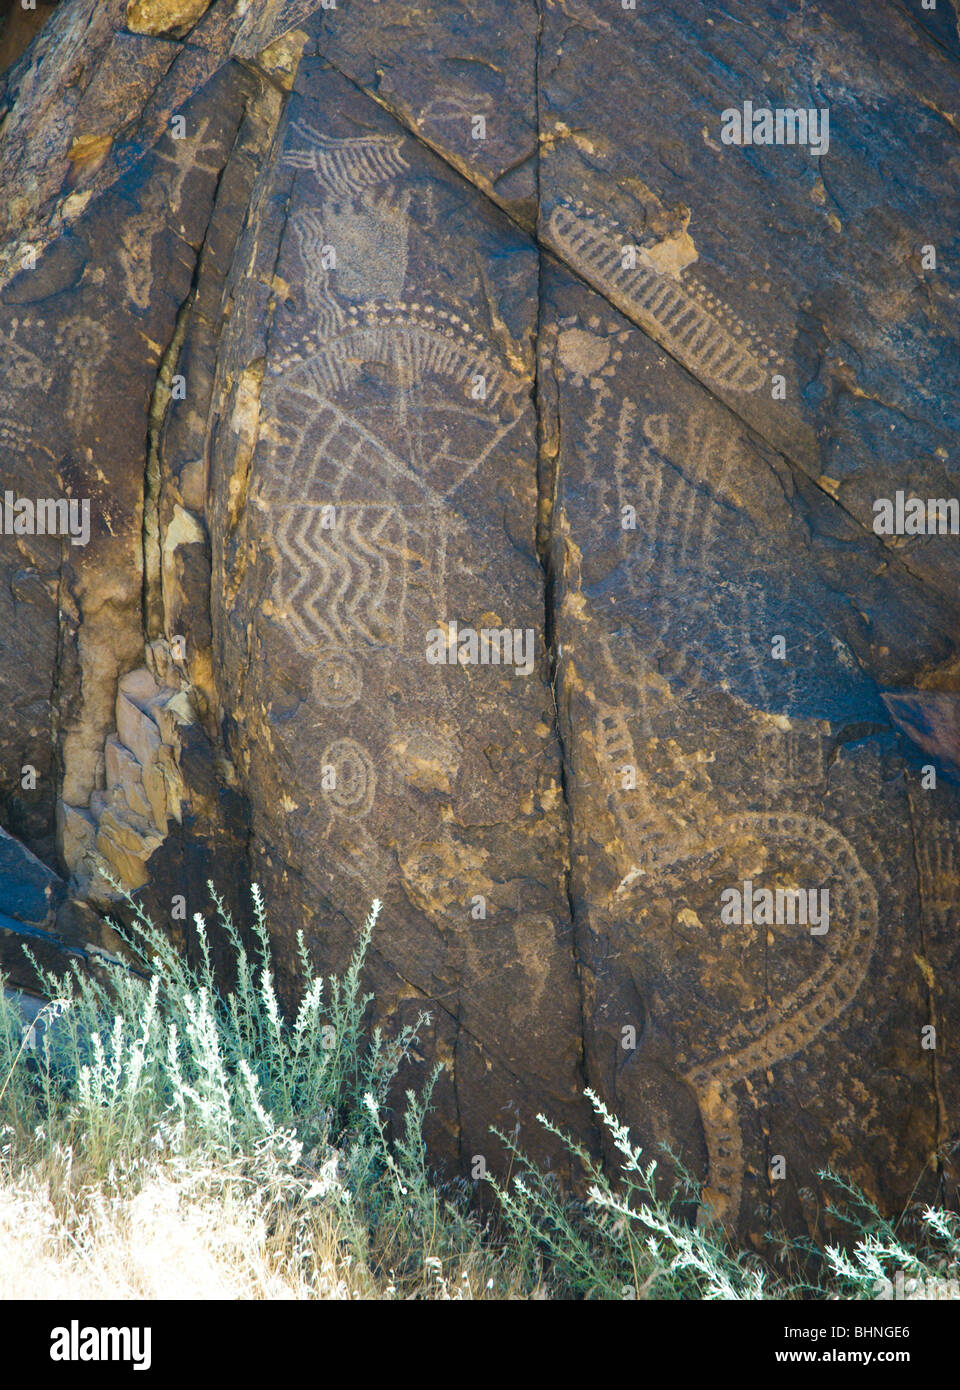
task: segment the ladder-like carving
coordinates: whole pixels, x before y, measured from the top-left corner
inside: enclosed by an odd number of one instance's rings
[[[706,382],[733,392],[753,394],[766,383],[770,369],[766,355],[753,334],[713,295],[688,278],[688,285],[658,270],[641,249],[634,265],[624,265],[623,248],[632,242],[626,230],[609,217],[571,198],[562,198],[552,207],[547,224],[547,236],[559,253],[615,305]]]

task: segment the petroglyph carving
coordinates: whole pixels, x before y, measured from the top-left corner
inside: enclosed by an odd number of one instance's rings
[[[340,314],[336,336],[329,340],[322,326],[307,331],[292,348],[277,354],[272,371],[294,379],[299,375],[308,378],[320,396],[349,391],[356,385],[363,362],[378,362],[393,368],[398,392],[397,407],[409,416],[410,405],[406,394],[415,391],[429,376],[445,376],[461,389],[465,403],[473,376],[484,375],[485,392],[483,416],[504,409],[514,420],[519,413],[522,385],[491,356],[487,342],[453,312],[424,304],[401,302],[368,303]]]
[[[436,125],[445,125],[452,122],[463,127],[469,135],[471,119],[476,115],[482,115],[489,118],[495,109],[494,99],[487,93],[473,92],[468,96],[452,91],[434,98],[424,108],[420,119]]]
[[[342,738],[329,745],[322,754],[321,761],[323,769],[332,769],[331,785],[325,789],[325,795],[335,812],[349,817],[360,818],[368,814],[373,805],[376,787],[376,777],[372,760],[366,749],[354,739]]]
[[[735,502],[726,489],[736,466],[736,450],[728,433],[716,427],[673,426],[663,416],[648,416],[643,422],[641,439],[636,442],[632,415],[623,404],[614,467],[619,509],[630,503],[638,509],[638,532],[621,531],[626,587],[648,609],[652,630],[647,639],[660,670],[674,681],[689,688],[724,678],[728,652],[754,703],[765,708],[771,698],[762,673],[748,668],[751,629],[765,630],[756,618],[765,601],[762,587],[742,572],[727,593],[722,586],[728,577],[714,551],[717,527]],[[677,593],[683,596],[682,623],[677,622]],[[718,605],[734,609],[720,622]]]
[[[357,636],[374,645],[402,640],[406,581],[407,527],[396,507],[368,504],[340,506],[335,530],[324,529],[322,508],[300,505],[282,508],[275,534],[282,558],[279,583],[289,615],[308,647],[321,640],[336,648]]]
[[[285,393],[283,403],[294,429],[289,447],[277,449],[276,464],[264,492],[277,509],[276,537],[281,557],[276,592],[303,650],[312,652],[318,644],[341,649],[360,637],[364,642],[397,644],[402,642],[408,579],[419,554],[424,572],[432,574],[434,586],[442,592],[447,539],[435,516],[438,500],[403,462],[367,428],[317,393]]]
[[[622,248],[632,240],[626,230],[610,218],[576,200],[563,198],[552,208],[548,221],[548,235],[560,253],[602,291],[615,305],[647,331],[698,376],[716,386],[739,393],[754,393],[765,383],[772,368],[767,352],[731,311],[687,274],[683,282],[659,270],[641,248],[634,267],[623,266]]]
[[[823,963],[802,985],[751,1024],[740,1023],[717,1043],[716,1056],[693,1066],[684,1077],[700,1099],[711,1164],[710,1183],[716,1194],[711,1203],[719,1219],[735,1221],[740,1205],[744,1164],[730,1138],[736,1114],[733,1087],[753,1073],[771,1066],[804,1050],[825,1027],[836,1021],[858,993],[870,964],[878,929],[878,898],[873,882],[861,866],[851,845],[843,836],[817,819],[798,816],[755,815],[733,819],[728,828],[731,834],[746,832],[770,848],[795,846],[808,862],[818,862],[819,882],[827,885],[842,909],[842,922],[831,922]]]
[[[774,564],[766,536],[771,521],[763,509],[767,495],[751,499],[743,481],[746,471],[759,467],[736,436],[719,424],[648,414],[638,426],[636,405],[627,397],[619,402],[616,440],[611,456],[600,457],[588,440],[584,473],[590,501],[583,514],[595,551],[602,552],[614,539],[622,557],[619,577],[643,635],[637,658],[682,690],[722,689],[752,708],[801,717],[820,707],[814,673],[842,661],[854,680],[858,671],[844,644],[816,621],[808,599],[794,595],[795,579]],[[777,633],[789,634],[789,660],[771,660],[771,637]],[[635,527],[623,528],[624,508],[633,508]]]
[[[7,332],[0,334],[0,375],[6,387],[23,388],[36,387],[47,388],[52,378],[52,372],[39,355],[17,340],[18,331],[27,325],[15,318],[10,322]],[[43,328],[44,324],[42,320],[31,326]]]
[[[743,1021],[734,1026],[716,1045],[716,1056],[691,1068],[689,1079],[697,1086],[711,1078],[731,1083],[802,1051],[826,1025],[836,1020],[858,992],[871,959],[878,925],[878,902],[872,879],[862,868],[856,853],[845,836],[816,817],[775,813],[752,813],[729,818],[723,825],[723,842],[744,836],[772,851],[780,847],[796,851],[811,868],[814,880],[829,887],[842,907],[843,931],[834,931],[834,918],[824,939],[823,963],[800,986],[756,1022]]]
[[[323,647],[317,652],[313,662],[313,694],[318,703],[327,707],[338,708],[346,707],[356,702],[362,692],[362,673],[360,665],[350,653],[341,648]]]
[[[407,264],[409,190],[395,194],[389,182],[410,167],[401,151],[403,136],[372,135],[342,139],[328,138],[302,120],[292,125],[294,133],[305,140],[305,146],[288,150],[283,159],[288,165],[312,172],[321,192],[321,207],[302,209],[293,219],[307,296],[318,315],[317,329],[322,342],[343,326],[344,315],[337,297],[356,301],[402,298]],[[325,264],[324,254],[329,248],[336,255],[335,267]],[[374,191],[386,182],[386,191]]]
[[[222,166],[221,145],[215,134],[209,134],[213,118],[205,116],[194,132],[188,133],[176,141],[175,152],[158,151],[158,159],[173,167],[167,183],[167,194],[170,206],[176,208],[182,204],[185,181],[192,172],[197,171],[209,175],[219,175]],[[204,155],[209,155],[213,162],[203,159]]]
[[[281,558],[277,592],[304,650],[318,643],[343,648],[358,636],[367,643],[402,643],[407,601],[413,590],[437,612],[443,605],[447,548],[457,529],[453,517],[444,517],[444,501],[472,474],[515,425],[521,409],[520,387],[490,356],[483,341],[454,313],[401,303],[365,307],[346,315],[339,334],[326,342],[316,328],[276,364],[285,375],[275,409],[288,442],[280,447],[263,495],[279,512],[276,534]],[[351,393],[366,362],[386,366],[393,391],[379,412],[367,411],[376,430],[347,412],[334,398]],[[487,400],[475,404],[467,398],[467,385],[477,372],[484,374]],[[324,525],[324,508],[335,508],[337,521],[331,529]],[[458,424],[456,433],[449,427],[455,410]],[[453,453],[454,441],[466,451]]]
[[[942,819],[917,821],[917,812],[913,808],[913,815],[916,825],[916,858],[918,867],[921,902],[924,910],[939,929],[948,928],[960,912],[960,827],[954,822]]]
[[[286,164],[313,172],[324,191],[341,199],[349,199],[360,195],[368,188],[392,179],[408,169],[409,165],[401,150],[403,136],[372,135],[358,137],[336,138],[325,136],[304,120],[294,121],[291,129],[306,142],[302,148],[288,150],[283,157]]]
[[[476,159],[482,155],[487,141],[503,126],[496,123],[496,102],[489,93],[475,90],[466,95],[451,91],[433,98],[423,109],[418,121],[419,127],[428,134],[436,132],[443,141],[443,147],[448,150],[452,146],[462,158]]]
[[[212,118],[207,116],[193,134],[187,134],[176,142],[175,150],[158,152],[158,167],[152,179],[141,191],[138,198],[138,211],[125,218],[121,225],[119,258],[123,272],[127,298],[140,310],[148,308],[155,278],[152,261],[152,243],[172,210],[179,209],[183,202],[185,181],[192,172],[198,171],[210,178],[219,174],[222,166],[219,140],[210,133]],[[210,160],[202,159],[205,154],[210,156]]]
[[[14,419],[0,415],[0,447],[5,455],[19,455],[28,451],[33,444],[32,433],[29,427]]]
[[[620,707],[596,703],[594,731],[597,757],[606,775],[609,792],[608,804],[614,812],[619,831],[630,860],[629,882],[634,882],[637,870],[656,873],[694,853],[698,842],[695,832],[670,815],[656,799],[641,777],[633,740]],[[622,791],[625,769],[631,769],[638,778],[636,787],[628,793]]]
[[[396,197],[379,197],[368,191],[352,205],[327,208],[321,213],[308,209],[296,217],[295,224],[308,295],[316,296],[330,291],[332,273],[322,267],[322,248],[329,244],[336,250],[336,289],[340,296],[357,301],[377,298],[396,299],[402,298],[407,266],[408,208],[412,194],[405,192]]]
[[[316,176],[322,204],[296,213],[293,222],[310,312],[309,323],[293,320],[272,346],[260,404],[276,446],[260,488],[277,554],[274,600],[287,629],[313,669],[313,696],[320,707],[346,709],[361,695],[363,648],[402,650],[413,614],[428,627],[445,611],[447,554],[462,530],[450,498],[515,428],[523,412],[525,384],[507,371],[482,338],[456,311],[402,298],[407,256],[409,191],[395,192],[389,180],[408,168],[399,136],[332,140],[300,121],[293,130],[309,144],[285,155],[287,162]],[[351,738],[337,738],[322,755],[322,786],[332,814],[328,848],[348,823],[362,821],[373,805],[377,776],[370,753]],[[379,776],[399,776],[422,791],[450,793],[451,763],[437,758],[436,746],[408,729],[400,731],[378,760]]]
[[[875,887],[846,837],[816,817],[796,814],[749,813],[726,817],[711,837],[679,824],[655,789],[646,789],[641,777],[635,790],[624,791],[620,774],[624,765],[639,767],[630,730],[620,710],[596,703],[594,729],[597,752],[629,867],[620,887],[688,862],[702,860],[744,842],[809,866],[810,880],[828,888],[837,907],[817,968],[802,983],[758,1015],[743,1020],[711,1043],[710,1056],[690,1062],[683,1077],[698,1096],[710,1162],[710,1204],[719,1220],[735,1221],[739,1210],[744,1169],[734,1087],[752,1075],[800,1052],[848,1007],[863,983],[873,953],[878,927],[878,901]]]
[[[345,322],[345,312],[331,290],[331,270],[324,268],[323,257],[329,241],[324,229],[322,214],[314,209],[305,209],[295,215],[292,221],[302,264],[302,277],[308,301],[316,316],[317,341],[327,341]]]
[[[780,729],[759,726],[757,730],[757,762],[765,771],[770,780],[778,785],[792,785],[800,787],[820,786],[826,771],[827,762],[824,736],[818,732],[801,729]]]
[[[56,345],[63,358],[70,364],[66,397],[67,414],[80,432],[88,427],[91,421],[97,394],[96,389],[97,371],[109,344],[109,335],[104,325],[85,318],[74,318],[66,321],[57,332]]]
[[[140,210],[122,221],[120,237],[121,244],[120,259],[123,272],[127,297],[137,308],[145,310],[149,307],[154,278],[152,264],[152,243],[161,226],[167,204],[164,189],[156,183],[145,188],[140,199]]]

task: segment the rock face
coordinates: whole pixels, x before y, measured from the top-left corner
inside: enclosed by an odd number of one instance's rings
[[[4,531],[0,538],[0,821],[4,966],[19,933],[45,930],[49,951],[113,947],[102,917],[122,884],[178,935],[213,877],[239,908],[245,879],[264,884],[288,988],[300,926],[326,969],[343,967],[372,896],[386,904],[367,982],[388,1027],[430,1012],[420,1052],[444,1067],[429,1135],[436,1161],[467,1175],[502,1158],[491,1125],[534,1147],[537,1109],[598,1144],[582,1091],[591,1085],[646,1147],[669,1143],[704,1182],[703,1208],[757,1241],[774,1220],[819,1237],[827,1230],[816,1171],[832,1165],[892,1210],[913,1192],[954,1200],[960,1006],[954,982],[960,909],[958,493],[956,14],[884,2],[868,15],[846,4],[564,4],[441,6],[63,0],[0,85],[0,326]],[[17,498],[65,503],[57,535],[23,521]],[[925,526],[896,524],[919,498]]]

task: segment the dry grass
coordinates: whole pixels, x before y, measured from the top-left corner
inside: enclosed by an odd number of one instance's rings
[[[522,1286],[521,1272],[509,1269],[498,1252],[477,1239],[464,1240],[455,1252],[431,1253],[430,1231],[425,1230],[415,1269],[398,1276],[389,1265],[391,1256],[409,1259],[400,1230],[383,1230],[375,1258],[371,1248],[358,1251],[357,1226],[350,1204],[329,1163],[321,1182],[293,1184],[276,1169],[253,1177],[245,1167],[182,1157],[162,1158],[110,1179],[78,1180],[71,1154],[61,1150],[15,1177],[0,1165],[0,1299],[91,1299],[287,1300],[416,1299],[461,1300],[546,1297],[546,1290]]]
[[[340,1253],[335,1229],[324,1219],[313,1222],[314,1252],[311,1269],[299,1270],[290,1262],[279,1231],[270,1232],[257,1199],[223,1184],[215,1173],[158,1166],[131,1196],[96,1187],[58,1198],[32,1174],[0,1187],[0,1300],[13,1299],[341,1299],[363,1296],[363,1281],[354,1279]]]
[[[517,1295],[489,1273],[490,1257],[479,1250],[467,1253],[460,1270],[444,1274],[441,1259],[428,1257],[418,1289],[399,1289],[388,1273],[377,1277],[345,1247],[344,1232],[335,1212],[321,1203],[306,1220],[278,1217],[278,1211],[214,1169],[161,1164],[140,1180],[135,1194],[93,1186],[66,1195],[31,1174],[0,1184],[0,1299],[56,1299],[327,1300],[415,1298],[464,1300]]]

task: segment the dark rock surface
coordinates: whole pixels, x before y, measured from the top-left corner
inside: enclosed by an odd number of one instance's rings
[[[29,925],[40,927],[50,926],[55,920],[57,908],[64,897],[64,886],[58,876],[5,831],[0,831],[0,891],[3,912]]]
[[[839,1168],[891,1210],[913,1193],[954,1201],[958,1102],[956,957],[960,911],[957,535],[877,533],[877,499],[952,499],[958,479],[957,14],[952,4],[740,3],[465,5],[63,0],[0,82],[0,442],[4,488],[18,496],[90,499],[89,543],[54,535],[0,534],[0,822],[18,842],[0,913],[37,929],[28,898],[41,860],[57,883],[50,950],[110,946],[99,920],[120,880],[174,933],[201,907],[211,874],[237,903],[249,877],[265,886],[287,986],[300,925],[326,968],[342,968],[373,895],[386,904],[367,981],[390,1028],[430,1010],[421,1055],[444,1064],[430,1141],[451,1170],[501,1162],[489,1126],[533,1136],[537,1109],[598,1144],[581,1091],[590,1084],[651,1152],[667,1142],[706,1183],[705,1206],[758,1240],[772,1221],[824,1235],[817,1169]],[[726,144],[723,112],[829,109],[829,144]],[[817,922],[736,920],[721,905],[749,891],[811,894]]]
[[[373,982],[380,996],[435,1001],[432,1052],[449,1063],[440,1112],[466,1154],[487,1152],[490,1121],[506,1129],[544,1093],[565,1118],[577,1088],[578,996],[564,882],[564,820],[549,671],[543,640],[543,584],[536,554],[536,414],[533,399],[537,256],[528,238],[321,60],[303,59],[271,163],[264,171],[236,260],[245,269],[219,349],[234,387],[222,399],[208,492],[212,528],[215,659],[234,736],[229,744],[254,808],[252,866],[271,899],[317,914],[325,943],[345,959],[371,896],[382,897],[387,928]],[[529,633],[529,667],[427,665],[426,634],[450,622]],[[322,244],[336,246],[337,268],[326,274],[317,264]],[[476,377],[483,377],[485,399],[472,399]],[[485,917],[472,914],[476,895],[484,897]],[[234,491],[240,477],[246,493],[241,511]]]

